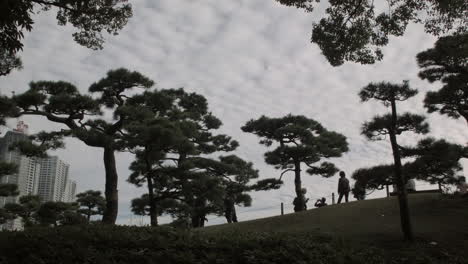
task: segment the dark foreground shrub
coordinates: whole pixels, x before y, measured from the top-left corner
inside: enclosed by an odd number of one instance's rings
[[[399,254],[390,254],[381,248],[373,247],[366,247],[354,248],[342,241],[338,241],[325,236],[252,233],[235,233],[205,234],[186,231],[177,231],[171,228],[113,227],[95,225],[97,226],[49,228],[32,229],[26,232],[0,232],[0,264],[36,264],[99,263],[145,264],[154,263],[241,263],[264,264],[271,263],[292,264],[296,263],[339,264],[358,264],[367,263],[386,264],[403,263],[407,264],[446,263],[465,263],[453,255],[440,251],[432,251],[417,247],[413,250],[408,250]]]

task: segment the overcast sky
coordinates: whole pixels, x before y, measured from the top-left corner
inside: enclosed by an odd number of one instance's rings
[[[47,80],[64,80],[76,85],[85,93],[90,84],[105,76],[108,70],[123,67],[140,72],[156,81],[156,88],[183,88],[203,95],[208,99],[210,110],[225,123],[220,132],[229,134],[241,143],[236,154],[254,163],[262,177],[277,177],[281,173],[263,162],[263,153],[267,150],[254,135],[244,133],[239,129],[248,120],[263,115],[278,117],[291,113],[303,115],[321,122],[326,128],[344,134],[348,139],[350,151],[341,158],[334,160],[338,166],[350,175],[355,169],[392,161],[389,142],[368,142],[360,133],[361,124],[377,113],[383,113],[388,110],[377,103],[360,104],[357,92],[370,82],[389,81],[400,83],[409,79],[411,87],[419,89],[420,95],[400,105],[400,109],[427,115],[422,105],[423,93],[439,87],[439,83],[431,85],[417,78],[418,69],[415,58],[417,53],[433,46],[435,39],[425,34],[420,26],[410,25],[404,37],[393,38],[384,50],[384,61],[371,66],[349,63],[337,68],[330,66],[316,45],[310,43],[311,24],[317,17],[293,8],[282,6],[272,0],[241,0],[231,1],[209,0],[192,1],[182,0],[133,0],[134,16],[118,36],[108,37],[103,51],[94,51],[81,47],[72,40],[73,27],[59,27],[52,13],[48,12],[37,15],[32,33],[26,34],[24,50],[21,54],[25,68],[0,79],[0,93],[23,92],[30,81]],[[68,140],[65,149],[52,154],[58,155],[71,166],[71,178],[78,182],[78,191],[104,188],[104,173],[101,149],[91,148],[76,140]],[[284,201],[287,212],[291,212],[294,193],[292,174],[284,176],[286,183],[280,190],[255,193],[252,208],[238,208],[240,221],[279,214],[280,203]],[[148,220],[130,216],[129,201],[144,191],[127,183],[128,167],[133,158],[129,153],[117,155],[120,203],[118,222],[122,224],[142,224]],[[429,117],[432,136],[463,144],[467,143],[466,126],[463,120],[454,120],[432,113]],[[312,199],[329,195],[336,190],[338,175],[328,179],[303,175],[303,185],[308,189],[307,196]],[[25,117],[31,132],[61,128],[44,119]],[[410,135],[400,138],[403,143],[415,142],[416,137]],[[221,223],[225,220],[211,215],[209,224]],[[374,193],[375,198],[384,193]],[[10,121],[11,128],[17,121]]]

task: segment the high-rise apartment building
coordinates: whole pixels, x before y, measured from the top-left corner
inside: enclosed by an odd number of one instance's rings
[[[37,194],[41,197],[42,201],[67,201],[66,193],[67,184],[69,180],[69,165],[61,160],[56,156],[46,157],[48,158],[39,159],[38,161],[40,165],[40,173],[38,190]]]
[[[18,151],[9,149],[15,143],[20,141],[29,140],[26,134],[23,133],[27,131],[27,126],[23,123],[18,123],[17,129],[7,132],[3,138],[0,138],[0,160],[17,165],[17,173],[10,175],[6,175],[0,178],[1,183],[17,184],[19,195],[14,197],[0,197],[0,207],[3,207],[7,203],[16,203],[21,195],[22,196],[32,194],[37,194],[40,172],[40,165],[35,158],[29,158],[20,154]],[[22,225],[20,219],[15,219],[17,220],[10,221],[0,227],[0,229],[8,229],[10,230],[21,229]]]
[[[40,196],[43,202],[50,201],[56,201],[71,202],[75,201],[76,189],[76,182],[69,180],[69,165],[62,161],[57,156],[53,156],[45,158],[30,158],[20,154],[18,151],[9,149],[13,144],[19,141],[30,140],[26,134],[28,127],[23,122],[19,122],[17,128],[12,131],[8,131],[3,138],[0,138],[0,161],[16,164],[18,167],[17,173],[11,175],[7,175],[0,178],[0,183],[10,183],[18,185],[19,195],[14,197],[0,197],[0,209],[7,203],[14,203],[18,201],[19,197],[31,194]],[[6,224],[0,225],[0,229],[21,229],[21,222],[17,219]]]
[[[64,198],[63,201],[66,202],[75,202],[76,198],[76,182],[74,181],[68,180],[67,183],[65,190]]]
[[[18,151],[9,149],[12,144],[19,141],[28,140],[28,137],[24,134],[16,130],[14,131],[8,131],[3,138],[0,139],[0,160],[10,163],[16,164],[18,167],[17,173],[10,175],[3,176],[0,180],[1,183],[9,183],[18,185],[19,196],[11,197],[0,197],[0,207],[3,207],[4,203],[16,202],[18,198],[20,196],[31,194],[37,194],[38,186],[40,175],[40,165],[35,158],[29,158],[20,154]]]

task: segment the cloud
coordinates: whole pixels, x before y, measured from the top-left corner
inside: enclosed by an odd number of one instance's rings
[[[360,135],[361,124],[376,114],[388,111],[377,103],[360,104],[357,92],[369,82],[410,80],[411,85],[420,89],[421,94],[409,102],[401,104],[401,111],[425,112],[422,106],[423,93],[441,86],[421,81],[417,77],[418,70],[415,59],[417,53],[432,46],[435,38],[424,34],[421,26],[411,25],[404,37],[392,38],[385,50],[385,61],[366,66],[349,63],[337,68],[331,67],[320,53],[319,48],[309,42],[313,17],[296,9],[283,7],[272,0],[203,1],[167,0],[156,1],[138,0],[134,2],[134,16],[126,28],[117,36],[108,37],[103,51],[91,51],[74,43],[71,36],[74,28],[57,26],[53,14],[44,12],[38,15],[33,32],[27,35],[23,53],[24,69],[0,79],[0,91],[5,94],[24,91],[31,80],[63,80],[75,83],[84,93],[91,83],[103,77],[108,70],[121,67],[137,70],[155,80],[158,88],[171,88],[184,87],[207,97],[211,109],[224,123],[221,132],[231,135],[242,143],[237,154],[254,163],[263,177],[279,176],[280,172],[263,163],[263,154],[267,149],[259,144],[255,136],[242,133],[240,127],[248,120],[262,115],[281,116],[289,113],[305,115],[320,122],[329,129],[345,134],[350,144],[350,151],[343,158],[335,159],[337,165],[350,174],[357,168],[392,161],[389,142],[369,142]],[[79,191],[104,188],[102,150],[89,147],[76,140],[68,140],[66,149],[57,152],[71,167],[72,178],[77,179]],[[281,201],[291,207],[293,191],[293,178],[289,175],[285,186],[279,190],[254,193],[254,202],[252,208],[238,208],[239,212],[246,210],[255,210],[238,215],[241,220],[278,214]],[[122,153],[117,156],[120,202],[119,223],[135,222],[130,216],[129,201],[144,191],[125,182],[129,174],[128,167],[133,158],[130,154]],[[466,123],[433,114],[429,118],[433,135],[461,143],[467,143]],[[311,199],[329,195],[336,190],[337,176],[330,179],[304,175],[303,182]],[[43,119],[26,117],[33,131],[60,127]],[[416,138],[410,136],[400,139],[410,144]],[[223,222],[221,217],[208,224]],[[381,191],[374,197],[383,196]]]

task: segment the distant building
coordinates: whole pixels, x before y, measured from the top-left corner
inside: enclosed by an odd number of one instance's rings
[[[9,183],[18,185],[19,195],[14,197],[0,197],[0,209],[7,203],[14,203],[18,202],[19,197],[26,195],[39,195],[43,202],[50,201],[56,201],[71,202],[75,201],[76,191],[76,182],[70,180],[69,175],[69,165],[62,161],[57,156],[53,156],[45,158],[29,158],[21,154],[15,150],[10,150],[10,146],[18,141],[30,140],[27,135],[28,126],[21,121],[13,131],[8,131],[3,138],[0,138],[0,161],[16,164],[18,168],[17,174],[7,175],[0,178],[0,183]],[[0,229],[7,229],[11,230],[22,229],[21,221],[19,219],[0,225]]]
[[[40,165],[35,158],[29,158],[20,154],[17,150],[9,150],[9,147],[14,143],[25,140],[29,140],[25,134],[17,131],[8,131],[3,138],[0,138],[0,160],[6,162],[15,164],[19,167],[17,173],[11,175],[3,176],[0,180],[1,183],[6,183],[17,184],[20,195],[15,197],[0,197],[0,207],[3,207],[5,203],[16,202],[19,196],[20,196],[37,193],[40,174]]]
[[[0,182],[3,183],[7,183],[16,184],[18,187],[19,195],[14,197],[0,197],[0,208],[4,206],[7,203],[16,203],[20,196],[32,194],[36,194],[38,189],[39,176],[40,172],[40,165],[35,158],[29,158],[20,154],[18,151],[9,149],[14,143],[25,140],[29,140],[27,136],[23,133],[24,129],[27,129],[27,125],[22,124],[17,125],[21,130],[17,129],[12,131],[8,131],[3,138],[0,138],[0,160],[6,162],[15,164],[19,167],[17,173],[1,177]],[[12,230],[21,229],[22,227],[21,221],[19,219],[8,222],[0,227],[0,229],[7,229]]]
[[[63,202],[75,202],[76,200],[76,182],[74,181],[68,180],[67,183],[65,190]]]
[[[65,197],[66,195],[67,184],[69,180],[69,165],[61,160],[56,156],[52,156],[50,157],[37,160],[40,164],[40,169],[39,184],[37,193],[41,198],[43,202],[50,201],[67,201],[69,197]]]

